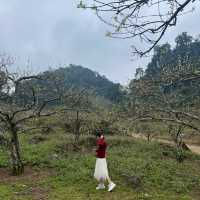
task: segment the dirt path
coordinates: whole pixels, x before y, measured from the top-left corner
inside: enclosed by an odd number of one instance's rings
[[[200,155],[200,146],[196,145],[190,144],[187,143],[188,148],[193,152]],[[174,144],[173,142],[166,139],[153,138],[152,140],[167,144],[171,144],[174,145]],[[144,135],[140,134],[133,134],[131,135],[135,138],[143,139],[146,140],[146,137]]]
[[[193,152],[200,155],[200,146],[192,145],[188,145],[188,146],[191,150]]]

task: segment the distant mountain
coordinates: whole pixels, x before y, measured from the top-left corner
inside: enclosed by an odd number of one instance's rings
[[[71,88],[79,89],[86,89],[92,91],[96,95],[104,98],[114,103],[118,103],[122,100],[124,93],[122,90],[122,86],[118,83],[114,83],[106,78],[106,77],[101,75],[97,72],[96,72],[84,67],[70,64],[68,67],[60,68],[59,69],[46,71],[40,74],[40,75],[45,81],[35,80],[30,84],[39,87],[44,93],[44,90],[47,94],[48,92],[51,97],[56,90],[61,90],[65,91]]]

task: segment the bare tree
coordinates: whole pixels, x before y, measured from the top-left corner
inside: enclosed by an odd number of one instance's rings
[[[200,120],[200,112],[198,108],[199,104],[199,79],[190,79],[189,84],[186,77],[191,77],[191,73],[187,65],[187,71],[184,66],[178,70],[180,71],[175,70],[175,72],[171,66],[168,71],[163,67],[161,74],[158,76],[153,77],[151,76],[145,75],[139,79],[135,79],[130,85],[131,94],[133,103],[131,105],[133,108],[130,112],[134,110],[135,111],[131,114],[135,116],[135,121],[146,122],[160,122],[166,124],[172,124],[177,126],[177,137],[179,137],[182,132],[186,127],[194,130],[198,133],[200,132],[200,128],[199,124]]]
[[[0,66],[0,101],[0,127],[1,131],[0,134],[0,138],[1,144],[6,145],[10,153],[11,162],[12,170],[13,175],[18,175],[23,173],[24,168],[21,156],[19,139],[17,135],[21,132],[29,131],[29,129],[33,129],[33,127],[26,128],[26,123],[32,119],[38,117],[43,117],[51,115],[55,113],[54,111],[47,111],[46,107],[48,103],[59,99],[61,97],[57,97],[47,100],[47,99],[42,102],[38,103],[37,98],[37,90],[33,86],[29,84],[29,81],[33,79],[42,79],[38,76],[19,76],[18,74],[9,72],[8,68],[12,63],[9,58],[2,57],[0,60],[1,61]],[[29,94],[28,100],[23,100],[23,98],[28,92]]]
[[[159,42],[167,30],[171,27],[176,26],[178,18],[182,15],[193,10],[194,9],[188,9],[189,5],[194,4],[195,0],[158,0],[95,0],[81,0],[78,7],[85,8],[90,8],[94,10],[98,18],[105,23],[113,28],[112,31],[107,33],[108,36],[115,38],[120,38],[124,39],[137,38],[139,39],[147,45],[147,48],[141,49],[133,45],[133,53],[143,56],[150,52]]]
[[[72,87],[70,91],[69,89],[67,96],[66,94],[62,99],[63,103],[63,107],[62,111],[65,115],[65,119],[64,119],[66,126],[67,124],[66,128],[73,132],[74,136],[75,146],[79,140],[81,132],[80,134],[80,131],[81,127],[84,125],[83,121],[85,120],[81,119],[81,114],[84,113],[90,113],[93,107],[91,99],[90,99],[94,92],[95,91],[89,91],[85,88],[84,88],[80,90],[73,88]],[[66,116],[68,116],[67,121],[66,123]],[[71,126],[69,123],[71,120]],[[74,116],[75,113],[75,118]]]

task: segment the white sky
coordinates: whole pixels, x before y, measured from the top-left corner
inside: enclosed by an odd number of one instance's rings
[[[122,40],[112,39],[105,37],[105,33],[109,29],[106,25],[99,21],[91,11],[85,11],[81,9],[77,9],[77,1],[75,0],[14,0],[0,0],[0,53],[6,53],[16,58],[16,65],[21,68],[25,68],[28,60],[31,68],[34,72],[39,72],[47,69],[50,67],[55,68],[61,66],[70,64],[78,64],[96,71],[107,76],[110,80],[124,84],[134,77],[135,68],[139,66],[145,67],[150,58],[139,59],[132,61],[131,54],[131,50],[130,46],[134,43],[134,40]],[[168,42],[172,43],[177,35],[184,31],[194,36],[200,35],[200,27],[199,23],[200,17],[200,2],[196,0],[196,9],[194,12],[182,17],[178,22],[177,27],[167,32],[162,42]]]

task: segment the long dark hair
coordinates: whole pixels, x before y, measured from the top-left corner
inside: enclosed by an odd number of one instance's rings
[[[100,138],[103,134],[104,136],[103,131],[103,130],[98,130],[96,136]]]

